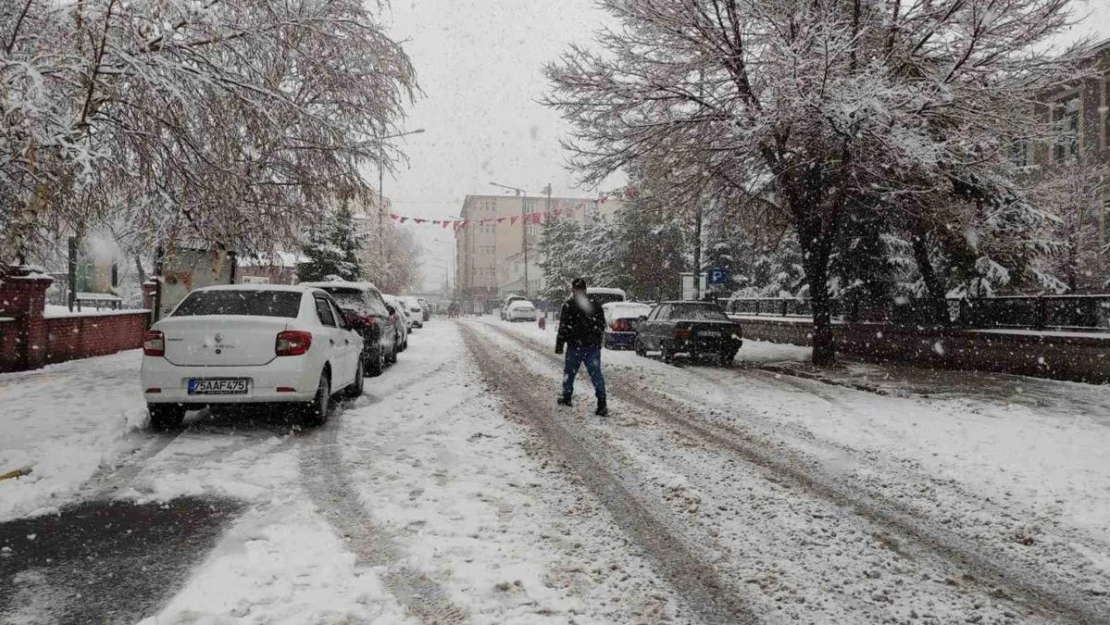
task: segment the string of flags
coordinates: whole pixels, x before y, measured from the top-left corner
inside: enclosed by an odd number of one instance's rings
[[[520,215],[484,218],[476,220],[460,219],[432,219],[404,216],[393,213],[389,214],[390,218],[402,224],[409,223],[424,225],[438,226],[444,229],[449,228],[457,230],[472,224],[485,225],[501,225],[514,226],[519,222],[523,224],[541,224],[561,216],[572,217],[575,211],[586,208],[588,204],[583,202],[574,206]],[[636,190],[629,186],[617,196],[630,199],[636,197]],[[604,204],[610,199],[610,195],[602,195],[595,201],[589,204]]]

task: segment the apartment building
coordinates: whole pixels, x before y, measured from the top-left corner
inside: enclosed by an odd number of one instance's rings
[[[562,215],[585,223],[597,217],[611,218],[622,204],[616,200],[600,201],[594,198],[552,197],[528,197],[505,195],[467,195],[459,215],[468,222],[467,227],[456,229],[456,283],[460,299],[469,311],[491,311],[500,299],[511,293],[534,294],[544,287],[544,277],[538,263],[538,244],[544,223],[522,224],[521,216],[558,210]]]
[[[1022,142],[1015,145],[1014,158],[1017,165],[1028,166],[1039,175],[1064,175],[1079,163],[1095,163],[1110,164],[1110,39],[1095,47],[1089,61],[1095,69],[1094,75],[1082,81],[1067,84],[1038,94],[1037,99],[1043,121],[1051,123],[1056,134],[1055,141],[1034,143]],[[1110,242],[1110,179],[1100,184],[1098,193],[1102,208],[1096,217],[1099,221],[1100,242],[1103,246]]]

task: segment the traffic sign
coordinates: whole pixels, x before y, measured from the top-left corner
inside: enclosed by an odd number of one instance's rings
[[[727,272],[722,268],[712,268],[707,271],[707,283],[710,285],[724,285],[727,281]]]

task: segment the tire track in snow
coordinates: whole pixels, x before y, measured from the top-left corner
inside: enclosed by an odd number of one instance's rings
[[[640,387],[624,372],[609,373],[607,379],[610,396],[625,401],[700,440],[735,454],[738,458],[798,487],[805,491],[841,506],[883,528],[908,545],[941,557],[965,573],[963,581],[996,596],[1002,595],[1027,609],[1080,625],[1110,625],[1110,597],[1106,594],[1088,594],[1059,580],[1045,578],[1029,568],[993,556],[953,536],[948,528],[930,522],[918,513],[887,497],[854,489],[851,484],[839,484],[815,466],[780,446],[770,447],[768,441],[725,425],[714,423],[696,415],[696,409],[657,391]],[[529,340],[494,324],[482,323],[485,327],[560,366],[562,359]]]
[[[658,567],[659,572],[706,622],[737,625],[753,624],[759,622],[750,607],[740,599],[740,593],[721,577],[715,567],[705,562],[664,523],[649,511],[608,468],[591,453],[582,442],[555,418],[550,418],[555,403],[537,399],[534,389],[518,376],[501,375],[505,369],[482,343],[472,327],[461,323],[464,340],[490,385],[502,390],[502,397],[517,405],[520,413],[542,434],[610,512],[613,519],[639,545],[647,551]]]
[[[323,517],[347,543],[355,554],[357,565],[385,567],[382,577],[385,587],[416,618],[427,625],[461,625],[469,620],[467,612],[451,602],[443,588],[425,574],[403,564],[404,551],[365,510],[344,466],[340,453],[338,436],[342,425],[343,410],[338,406],[326,425],[306,435],[306,445],[301,449],[300,467],[305,489]],[[429,375],[425,374],[417,378],[391,387],[387,392],[393,394],[427,379]],[[369,396],[371,406],[381,401],[381,397]]]

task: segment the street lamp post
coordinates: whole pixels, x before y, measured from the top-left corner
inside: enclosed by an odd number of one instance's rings
[[[381,137],[379,140],[379,194],[378,225],[380,268],[382,275],[379,276],[379,280],[384,281],[385,268],[385,247],[383,214],[385,209],[384,204],[384,175],[385,153],[385,142],[388,140],[416,134],[421,134],[425,132],[425,128],[419,128],[414,130]]]
[[[527,224],[525,220],[527,195],[526,191],[522,189],[493,182],[490,185],[497,187],[513,191],[521,198],[522,238],[522,245],[524,260],[524,293],[525,297],[529,297],[529,272],[528,251]]]

